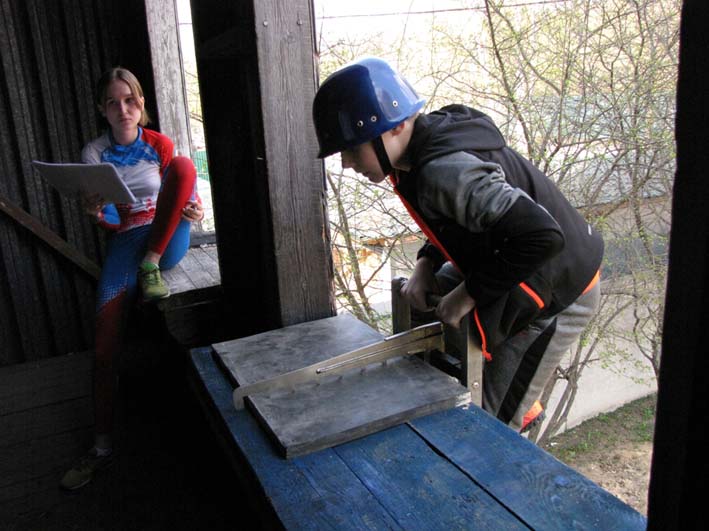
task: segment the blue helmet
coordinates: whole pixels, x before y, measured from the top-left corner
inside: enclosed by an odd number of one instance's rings
[[[410,84],[384,60],[377,58],[365,58],[349,64],[329,76],[322,84],[318,90],[313,103],[313,116],[320,149],[317,157],[324,157],[375,139],[416,113],[424,106],[425,100],[418,95]]]

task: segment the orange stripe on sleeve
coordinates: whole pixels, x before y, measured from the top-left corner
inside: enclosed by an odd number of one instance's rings
[[[543,301],[536,292],[529,287],[526,283],[522,282],[519,285],[535,302],[540,309],[543,309],[545,305]]]

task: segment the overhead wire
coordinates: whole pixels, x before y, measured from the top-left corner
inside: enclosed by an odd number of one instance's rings
[[[323,20],[328,19],[364,18],[377,17],[415,15],[427,15],[443,13],[463,12],[472,11],[481,11],[485,9],[485,6],[478,6],[476,7],[454,8],[413,11],[405,11],[377,13],[352,14],[336,15],[323,15],[316,18]],[[526,2],[498,6],[502,9],[522,7],[551,4],[565,3],[570,0],[540,0],[533,2]]]

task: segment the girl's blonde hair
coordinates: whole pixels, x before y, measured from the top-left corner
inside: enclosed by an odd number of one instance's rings
[[[96,92],[96,99],[98,107],[103,110],[106,102],[108,88],[111,82],[115,80],[120,80],[126,83],[129,87],[134,97],[141,98],[144,102],[144,95],[142,87],[136,76],[127,69],[119,66],[110,69],[104,72],[97,83]],[[139,123],[140,126],[145,126],[151,121],[143,102],[143,106]]]

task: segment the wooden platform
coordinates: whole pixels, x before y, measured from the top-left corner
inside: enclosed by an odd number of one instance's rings
[[[166,328],[179,344],[189,347],[207,343],[222,335],[220,313],[222,290],[217,248],[215,242],[191,247],[185,257],[173,268],[161,274],[170,287],[171,293],[170,297],[158,303],[157,308],[164,314]]]
[[[205,244],[190,248],[184,258],[173,268],[162,272],[163,279],[170,285],[171,296],[160,304],[163,310],[183,303],[190,292],[208,289],[213,289],[219,286],[221,281],[218,258],[217,244]]]
[[[248,410],[237,411],[232,404],[232,385],[216,361],[211,346],[191,350],[192,377],[196,393],[227,454],[269,525],[283,526],[288,529],[443,529],[535,529],[544,530],[593,529],[646,529],[646,520],[642,515],[473,405],[465,406],[429,415],[347,443],[289,460],[282,458],[257,421]]]
[[[61,500],[61,494],[57,486],[62,474],[78,456],[84,453],[90,440],[93,423],[93,411],[91,399],[91,382],[92,352],[84,352],[4,367],[0,372],[0,529],[5,529],[2,523],[11,521],[19,516],[45,510]]]

